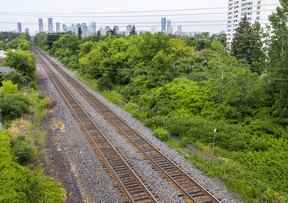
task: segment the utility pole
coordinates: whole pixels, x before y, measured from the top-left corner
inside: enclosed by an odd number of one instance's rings
[[[213,155],[215,155],[215,151],[216,141],[217,132],[217,128],[214,128],[213,133],[213,142],[212,147]]]

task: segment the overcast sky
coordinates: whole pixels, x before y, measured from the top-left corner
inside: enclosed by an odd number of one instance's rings
[[[79,1],[71,0],[0,0],[0,30],[16,30],[16,22],[22,22],[24,28],[28,26],[33,33],[37,28],[37,18],[44,17],[45,27],[47,27],[47,16],[54,17],[54,22],[58,21],[62,23],[68,23],[88,22],[95,21],[98,29],[106,24],[118,24],[123,27],[125,23],[144,23],[142,28],[140,24],[138,29],[149,30],[153,28],[156,30],[160,29],[160,21],[161,15],[166,16],[172,20],[174,26],[183,24],[183,31],[191,31],[195,32],[200,31],[219,32],[225,30],[226,13],[228,0],[77,0]],[[102,12],[127,11],[159,10],[192,9],[197,9],[200,8],[207,8],[207,9],[167,12],[127,13],[104,13]],[[269,3],[277,0],[265,0]],[[86,17],[79,17],[84,15]],[[116,17],[110,17],[114,15]],[[187,23],[182,23],[184,21]]]

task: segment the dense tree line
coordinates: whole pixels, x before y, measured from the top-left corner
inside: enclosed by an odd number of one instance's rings
[[[93,88],[97,83],[97,90],[101,91],[108,99],[120,105],[155,131],[155,136],[180,150],[186,149],[185,154],[198,166],[210,174],[221,178],[233,190],[239,193],[248,202],[288,202],[288,144],[287,118],[288,101],[288,75],[286,63],[288,54],[287,43],[288,29],[287,22],[288,0],[282,0],[281,5],[270,18],[272,28],[271,32],[265,33],[258,23],[251,25],[245,17],[237,28],[230,52],[225,48],[226,40],[223,34],[211,36],[207,33],[197,35],[191,38],[185,37],[168,36],[161,33],[154,34],[146,33],[141,35],[96,37],[85,39],[78,39],[76,35],[64,34],[49,47],[45,41],[45,36],[38,36],[36,42],[44,49],[55,56],[70,68],[78,72]],[[213,156],[218,157],[211,161],[206,161],[196,156],[188,156],[186,153],[190,145],[196,146],[199,150],[211,152],[213,145]]]

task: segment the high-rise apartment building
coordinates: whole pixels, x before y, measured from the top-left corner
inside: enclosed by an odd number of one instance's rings
[[[169,34],[173,34],[173,30],[172,21],[171,20],[167,20],[167,33]]]
[[[267,22],[268,17],[276,7],[278,2],[278,0],[228,0],[228,12],[227,27],[227,31],[226,29],[228,47],[231,47],[231,44],[233,40],[233,37],[238,26],[240,21],[246,16],[249,22],[252,23],[258,22],[264,26]]]
[[[29,35],[30,33],[29,28],[25,28],[25,33]]]
[[[38,20],[38,27],[39,31],[38,29],[39,32],[44,32],[44,25],[43,20],[44,19],[40,18]]]
[[[63,32],[68,32],[68,28],[66,24],[62,24],[62,28]]]
[[[88,35],[88,27],[86,23],[82,23],[80,27],[81,27],[82,33],[82,37],[87,37]]]
[[[53,33],[53,18],[48,18],[48,31],[49,33]]]
[[[56,33],[62,32],[61,31],[61,26],[60,22],[56,22]]]
[[[91,35],[95,35],[96,33],[96,28],[97,30],[96,23],[97,22],[92,22],[91,24],[90,22],[89,31],[90,36]]]
[[[19,22],[17,24],[17,31],[18,33],[22,33],[22,24],[23,23]]]
[[[176,35],[182,36],[181,35],[183,34],[182,29],[182,25],[178,25],[177,28]]]
[[[167,29],[167,18],[166,17],[162,17],[161,20],[161,32],[162,32],[166,33]]]

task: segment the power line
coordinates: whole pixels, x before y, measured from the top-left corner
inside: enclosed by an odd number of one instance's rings
[[[155,24],[160,25],[160,21],[144,21],[142,22],[97,22],[97,24],[111,24],[115,25],[120,24]],[[204,21],[173,21],[172,24],[178,23],[176,24],[195,23],[213,23],[222,22],[226,22],[226,20],[208,20]],[[0,21],[0,24],[17,24],[17,22],[15,21]],[[64,22],[61,24],[76,24],[80,23],[81,25],[81,22]],[[26,21],[20,23],[25,24],[33,24],[38,25],[38,23],[36,22],[24,22]]]
[[[223,12],[213,12],[207,13],[201,12],[203,13],[185,13],[167,14],[155,14],[137,15],[44,15],[41,17],[51,17],[58,18],[56,17],[63,18],[84,18],[91,17],[98,18],[96,17],[105,18],[125,18],[134,17],[132,18],[139,17],[161,17],[166,16],[164,17],[175,16],[186,16],[205,15],[223,15]],[[25,16],[36,17],[40,17],[37,15],[21,15],[21,17]],[[3,14],[1,15],[5,15],[7,14]],[[15,16],[14,14],[13,16]]]
[[[86,13],[95,14],[112,14],[131,13],[150,13],[169,12],[189,11],[208,10],[212,10],[227,9],[226,5],[225,7],[214,7],[190,8],[176,9],[172,9],[144,10],[137,10],[117,11],[83,11],[59,12],[31,11],[25,11],[21,12],[17,11],[0,11],[0,13],[16,15],[14,14],[42,14],[46,15],[61,14],[59,15],[66,14],[76,14],[74,13],[81,14],[88,14]],[[264,6],[276,6],[279,4],[261,4],[262,8]]]
[[[113,18],[118,17],[116,18],[143,17],[160,17],[167,16],[165,17],[178,16],[186,16],[205,15],[221,15],[225,14],[222,12],[208,12],[188,13],[176,13],[168,14],[170,13],[164,14],[152,14],[132,15],[99,15],[96,13],[94,13],[98,15],[69,15],[46,13],[47,14],[42,13],[41,15],[44,17],[51,17],[74,18],[79,18],[92,17],[109,18]],[[4,12],[0,12],[0,15],[10,15],[17,16],[17,14],[22,17],[22,16],[39,17],[40,15],[40,13],[36,14],[30,13],[18,13]],[[263,13],[265,11],[274,11],[274,9],[262,9]],[[82,13],[85,14],[89,14],[89,12],[85,12],[87,13]]]
[[[57,14],[63,15],[64,14],[76,14],[74,13],[81,14],[88,14],[86,13],[93,14],[113,14],[132,13],[150,13],[169,12],[190,11],[207,10],[211,10],[228,9],[225,7],[211,7],[209,8],[200,8],[182,9],[171,9],[147,10],[137,10],[131,11],[133,10],[125,11],[106,11],[108,12],[102,11],[89,11],[63,12],[44,12],[34,11],[26,12],[4,11],[0,11],[0,13],[8,14],[12,14],[13,15],[21,13],[22,14],[42,14],[46,15]]]

